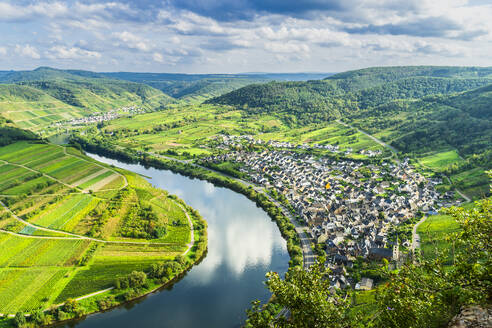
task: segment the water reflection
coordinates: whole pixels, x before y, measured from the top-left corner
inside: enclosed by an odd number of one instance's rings
[[[267,271],[285,272],[288,265],[288,256],[285,243],[275,225],[265,213],[245,197],[224,188],[218,188],[207,182],[187,178],[168,171],[162,171],[137,165],[130,165],[92,155],[95,159],[151,177],[150,182],[155,185],[177,195],[199,211],[208,223],[209,244],[206,258],[189,272],[183,280],[176,284],[172,290],[157,293],[134,305],[130,312],[122,308],[105,313],[91,316],[78,325],[84,327],[239,327],[245,318],[245,311],[254,299],[266,300],[270,296],[263,283]]]

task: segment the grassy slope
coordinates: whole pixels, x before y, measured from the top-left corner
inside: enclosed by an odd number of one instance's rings
[[[134,105],[147,109],[155,109],[174,101],[169,97],[158,90],[146,85],[131,82],[101,78],[82,77],[63,71],[46,68],[41,68],[35,71],[23,72],[15,72],[3,80],[6,84],[0,84],[0,115],[12,121],[19,127],[36,131],[42,130],[56,122],[83,117],[98,112],[103,112],[129,105]]]
[[[69,194],[70,189],[52,179],[56,176],[64,182],[78,180],[86,174],[91,174],[91,168],[101,169],[94,160],[85,157],[73,148],[66,152],[72,155],[65,155],[62,148],[54,145],[19,142],[0,148],[0,181],[13,180],[24,186],[33,180],[23,181],[23,177],[28,178],[33,172],[17,165],[25,165],[37,172],[45,172],[49,176],[41,177],[47,181],[52,180],[53,185],[44,185],[34,191],[32,188],[15,190],[16,186],[0,190],[0,195],[5,193],[21,196],[17,198],[0,197],[14,213],[37,225],[86,235],[99,219],[98,214],[111,205],[111,212],[96,237],[114,240],[126,239],[117,236],[128,205],[133,202],[147,202],[161,221],[169,225],[168,233],[162,239],[153,241],[172,243],[168,245],[159,245],[142,240],[135,239],[141,245],[115,244],[103,244],[87,240],[68,240],[24,238],[0,232],[0,313],[14,313],[19,310],[27,311],[64,301],[67,297],[77,297],[110,286],[116,276],[123,275],[134,270],[145,270],[153,263],[171,258],[183,252],[189,239],[189,230],[185,216],[164,191],[152,188],[143,178],[126,171],[118,171],[113,174],[124,174],[129,182],[127,195],[119,200],[120,206],[114,205],[118,191],[105,191],[104,187],[94,194]],[[30,228],[13,219],[2,207],[0,214],[0,229],[28,235],[60,236],[64,235]],[[171,221],[179,221],[183,226],[175,227],[171,225]],[[95,247],[96,251],[87,257],[86,252]],[[82,258],[87,258],[83,266],[78,265]],[[115,188],[119,189],[124,185],[120,184]],[[110,167],[103,165],[109,172]]]
[[[453,256],[453,241],[452,234],[460,230],[459,224],[456,221],[452,216],[443,214],[433,215],[428,217],[425,222],[418,227],[417,231],[420,236],[422,255],[428,259],[432,259],[442,252],[448,252],[447,264],[452,264]],[[464,204],[464,209],[470,209],[474,207],[473,203]]]
[[[395,102],[362,112],[352,116],[356,125],[365,130],[376,135],[405,153],[415,156],[422,165],[438,172],[444,172],[451,176],[453,183],[472,197],[479,197],[488,193],[488,181],[484,171],[491,168],[491,162],[492,150],[490,140],[492,140],[492,124],[490,106],[492,102],[492,86],[482,88],[450,96],[429,97],[415,102]]]

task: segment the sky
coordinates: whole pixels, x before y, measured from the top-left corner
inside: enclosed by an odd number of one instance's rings
[[[492,0],[136,0],[40,1],[24,0],[0,0],[0,70],[29,70],[41,66],[109,72],[120,71],[147,72],[218,73],[262,72],[336,72],[373,66],[424,65],[492,66]]]

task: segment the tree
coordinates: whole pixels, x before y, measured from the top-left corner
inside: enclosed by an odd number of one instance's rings
[[[49,323],[49,320],[42,309],[36,309],[31,315],[31,320],[35,323],[39,325],[45,325]]]
[[[24,327],[26,324],[26,319],[24,313],[21,312],[17,312],[14,318],[14,325],[17,327]]]
[[[276,302],[288,310],[291,318],[287,319],[282,315],[277,317],[269,314],[262,313],[259,301],[254,302],[252,309],[248,311],[248,318],[247,325],[251,327],[304,327],[308,328],[323,327],[350,327],[348,317],[349,303],[343,298],[336,294],[331,292],[329,279],[327,277],[329,270],[325,268],[324,263],[319,262],[311,267],[310,271],[306,271],[298,269],[289,269],[285,280],[281,279],[278,273],[271,272],[266,275],[268,279],[266,283],[268,288],[273,294]]]

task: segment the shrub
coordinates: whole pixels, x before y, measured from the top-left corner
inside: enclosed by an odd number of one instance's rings
[[[14,325],[17,327],[22,327],[26,325],[26,319],[24,313],[20,312],[17,312],[14,318]]]

